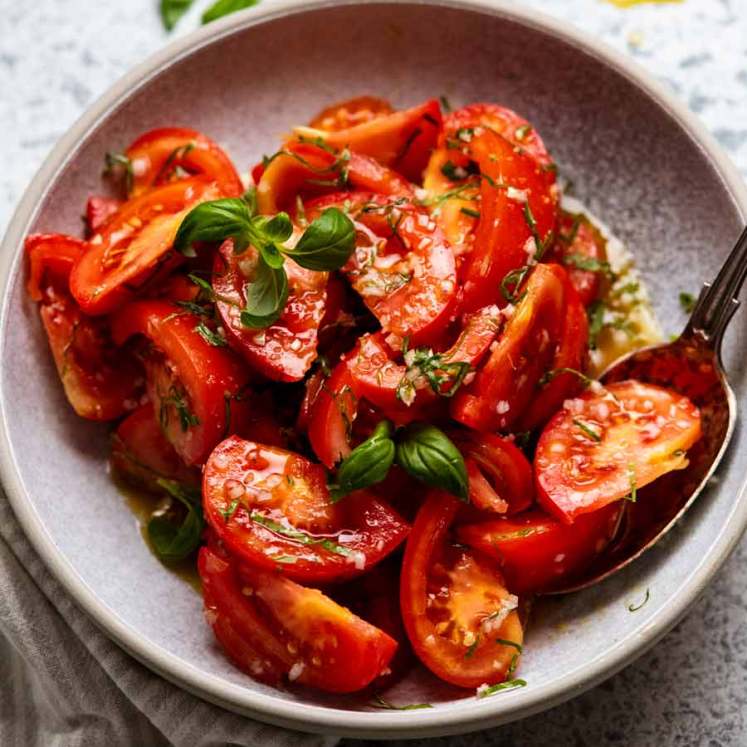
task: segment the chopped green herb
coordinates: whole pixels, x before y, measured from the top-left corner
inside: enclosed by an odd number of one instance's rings
[[[186,432],[190,428],[200,424],[199,418],[190,411],[184,395],[176,386],[172,384],[167,395],[160,397],[160,405],[159,418],[162,429],[166,429],[168,425],[169,415],[169,406],[173,406],[178,415],[182,431]]]
[[[630,489],[630,493],[624,498],[632,503],[637,503],[637,483],[635,471],[635,467],[632,463],[628,465],[628,474]]]
[[[468,362],[460,361],[446,361],[444,354],[434,353],[432,349],[424,347],[408,350],[406,341],[402,351],[407,368],[396,389],[396,397],[405,404],[410,405],[414,401],[416,394],[416,383],[419,378],[424,378],[435,393],[448,398],[453,396],[462,384],[471,367]]]
[[[539,386],[544,386],[558,376],[564,374],[574,375],[587,387],[591,386],[595,381],[577,369],[566,367],[560,367],[562,368],[552,369],[542,376],[539,382]]]
[[[480,218],[480,211],[465,207],[461,207],[460,212],[471,217],[478,219]]]
[[[225,510],[221,511],[223,517],[226,524],[234,514],[240,504],[240,500],[238,498],[233,500],[229,506]]]
[[[218,333],[212,330],[203,323],[200,323],[194,328],[203,339],[209,344],[216,347],[226,346],[226,341],[224,337]]]
[[[445,95],[439,95],[439,99],[443,112],[450,113],[452,109],[450,102]]]
[[[105,156],[105,163],[104,176],[111,177],[115,179],[123,178],[125,186],[125,190],[128,195],[132,190],[134,179],[134,171],[132,162],[130,158],[124,154],[107,152]]]
[[[483,689],[478,689],[477,694],[479,698],[483,698],[488,697],[496,693],[501,691],[523,687],[527,685],[526,681],[522,679],[513,679],[487,687]]]
[[[471,658],[474,654],[480,643],[480,635],[476,636],[474,641],[467,649],[464,655],[464,658]]]
[[[598,337],[604,327],[604,320],[606,308],[605,304],[601,301],[594,301],[587,310],[589,330],[589,346],[591,350],[595,350],[597,346]]]
[[[422,703],[402,705],[396,705],[384,700],[380,695],[375,695],[373,701],[369,704],[373,707],[390,710],[400,710],[402,711],[432,708],[432,704],[426,703]]]
[[[637,605],[631,603],[628,607],[628,611],[635,612],[639,610],[649,601],[650,597],[650,588],[647,588],[645,594],[643,601]]]
[[[679,292],[679,302],[681,307],[686,314],[691,314],[695,307],[697,301],[696,297],[692,294],[688,292]]]
[[[249,515],[251,520],[263,526],[276,534],[286,537],[303,545],[318,545],[328,551],[343,556],[351,556],[355,552],[348,548],[338,544],[327,538],[316,538],[293,528],[284,525],[258,512],[253,512]]]
[[[514,641],[509,640],[505,639],[497,638],[494,642],[498,644],[515,648],[520,655],[523,651],[522,645]]]
[[[186,12],[192,4],[194,0],[161,0],[160,5],[160,12],[163,25],[167,31],[171,31],[179,20]]]
[[[603,274],[608,277],[612,276],[611,268],[609,263],[592,257],[588,257],[584,255],[575,253],[571,253],[563,256],[563,263],[568,266],[581,270]]]
[[[204,12],[202,16],[202,23],[205,24],[211,22],[234,12],[251,7],[257,4],[260,0],[218,0]]]
[[[582,420],[573,418],[573,422],[583,433],[594,441],[598,443],[602,440],[601,436],[595,430]]]

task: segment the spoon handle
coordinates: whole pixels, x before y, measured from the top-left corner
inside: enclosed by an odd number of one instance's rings
[[[719,348],[724,331],[739,305],[738,295],[747,275],[747,228],[745,228],[714,281],[705,283],[684,332],[683,336],[697,335],[715,350]]]

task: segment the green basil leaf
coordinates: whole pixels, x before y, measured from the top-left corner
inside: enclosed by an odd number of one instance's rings
[[[160,13],[163,24],[167,31],[171,31],[178,21],[186,12],[192,4],[194,0],[161,0],[160,5]]]
[[[468,501],[468,484],[466,468],[462,455],[448,437],[438,428],[430,424],[417,423],[406,427],[396,449],[396,461],[412,476],[428,485],[446,490],[464,501]]]
[[[258,212],[257,196],[256,191],[256,186],[251,186],[246,191],[241,198],[247,205],[250,217],[256,216]]]
[[[331,502],[336,502],[351,492],[365,488],[380,482],[385,479],[394,460],[395,452],[395,445],[391,438],[392,432],[392,425],[387,421],[381,421],[376,427],[370,437],[354,449],[347,458],[343,460],[338,469],[336,485],[330,490]]]
[[[204,526],[201,505],[201,496],[200,491],[166,479],[159,479],[157,484],[185,507],[186,514],[181,524],[176,524],[168,515],[154,515],[147,524],[148,537],[157,556],[164,562],[175,562],[185,559],[199,547]]]
[[[258,216],[254,218],[252,222],[253,228],[262,234],[262,236],[267,243],[281,243],[289,239],[292,234],[293,228],[291,221],[287,213],[281,212],[270,218],[263,216]]]
[[[277,269],[282,267],[284,263],[284,258],[275,244],[269,243],[267,244],[260,244],[259,250],[262,258],[267,265],[274,269]]]
[[[205,24],[237,11],[254,6],[260,1],[258,0],[218,0],[204,12],[202,16],[202,23]]]
[[[283,267],[275,268],[260,260],[257,266],[255,278],[246,288],[246,306],[241,312],[241,322],[244,326],[252,328],[263,328],[269,326],[279,318],[287,301],[288,295],[288,283],[287,276]]]
[[[193,208],[181,222],[174,241],[174,248],[185,256],[196,256],[192,244],[199,241],[219,242],[229,238],[246,243],[246,235],[251,229],[251,220],[247,203],[237,198],[226,198],[202,203]]]
[[[310,270],[323,271],[339,269],[346,263],[355,246],[355,227],[350,218],[337,208],[328,208],[310,224],[293,250],[284,250],[284,253],[291,257],[301,266]]]

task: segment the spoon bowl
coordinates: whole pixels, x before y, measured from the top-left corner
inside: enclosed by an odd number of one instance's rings
[[[746,227],[713,283],[705,283],[685,330],[672,342],[645,348],[627,355],[614,362],[602,375],[601,382],[607,384],[632,379],[672,389],[688,397],[700,410],[702,435],[688,452],[688,464],[686,468],[668,473],[640,490],[636,502],[626,502],[614,540],[583,572],[551,593],[556,594],[579,590],[597,583],[627,566],[668,533],[698,497],[723,458],[734,431],[737,417],[737,401],[722,366],[720,350],[724,332],[739,305],[737,297],[747,273],[747,231]]]

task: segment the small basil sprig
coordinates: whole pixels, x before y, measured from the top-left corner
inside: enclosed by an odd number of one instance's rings
[[[396,461],[412,476],[430,486],[444,489],[464,501],[468,501],[468,479],[463,457],[451,440],[438,428],[430,424],[414,423],[404,429],[396,448]]]
[[[176,562],[184,559],[198,548],[204,526],[201,505],[201,495],[200,491],[167,479],[159,479],[157,484],[186,509],[186,513],[180,525],[173,521],[168,514],[156,514],[147,523],[147,534],[154,551],[161,560],[168,563]]]
[[[337,471],[337,483],[330,487],[330,496],[333,502],[337,502],[348,493],[368,487],[384,480],[394,460],[395,454],[395,444],[391,437],[392,433],[392,426],[386,419],[378,424],[369,438],[354,449],[350,454],[340,465]]]
[[[396,462],[414,478],[430,486],[443,489],[466,501],[468,497],[468,482],[465,464],[462,455],[454,444],[440,429],[426,423],[416,423],[398,431],[392,438],[392,425],[387,421],[381,421],[370,437],[356,448],[339,466],[335,484],[329,487],[332,501],[336,502],[349,493],[380,482],[385,478],[392,464]]]
[[[254,276],[246,289],[246,306],[241,311],[242,325],[252,328],[264,328],[274,323],[281,314],[288,298],[288,280],[283,264],[287,256],[303,267],[315,271],[335,270],[343,266],[355,247],[355,229],[351,220],[337,208],[328,208],[308,226],[295,247],[291,249],[283,244],[292,236],[293,226],[287,213],[281,212],[274,216],[256,215],[255,204],[250,195],[243,198],[228,198],[202,203],[191,210],[180,224],[174,243],[174,248],[186,256],[195,256],[193,245],[197,242],[220,242],[230,238],[234,243],[234,253],[241,254],[250,244],[256,248],[259,255]]]

